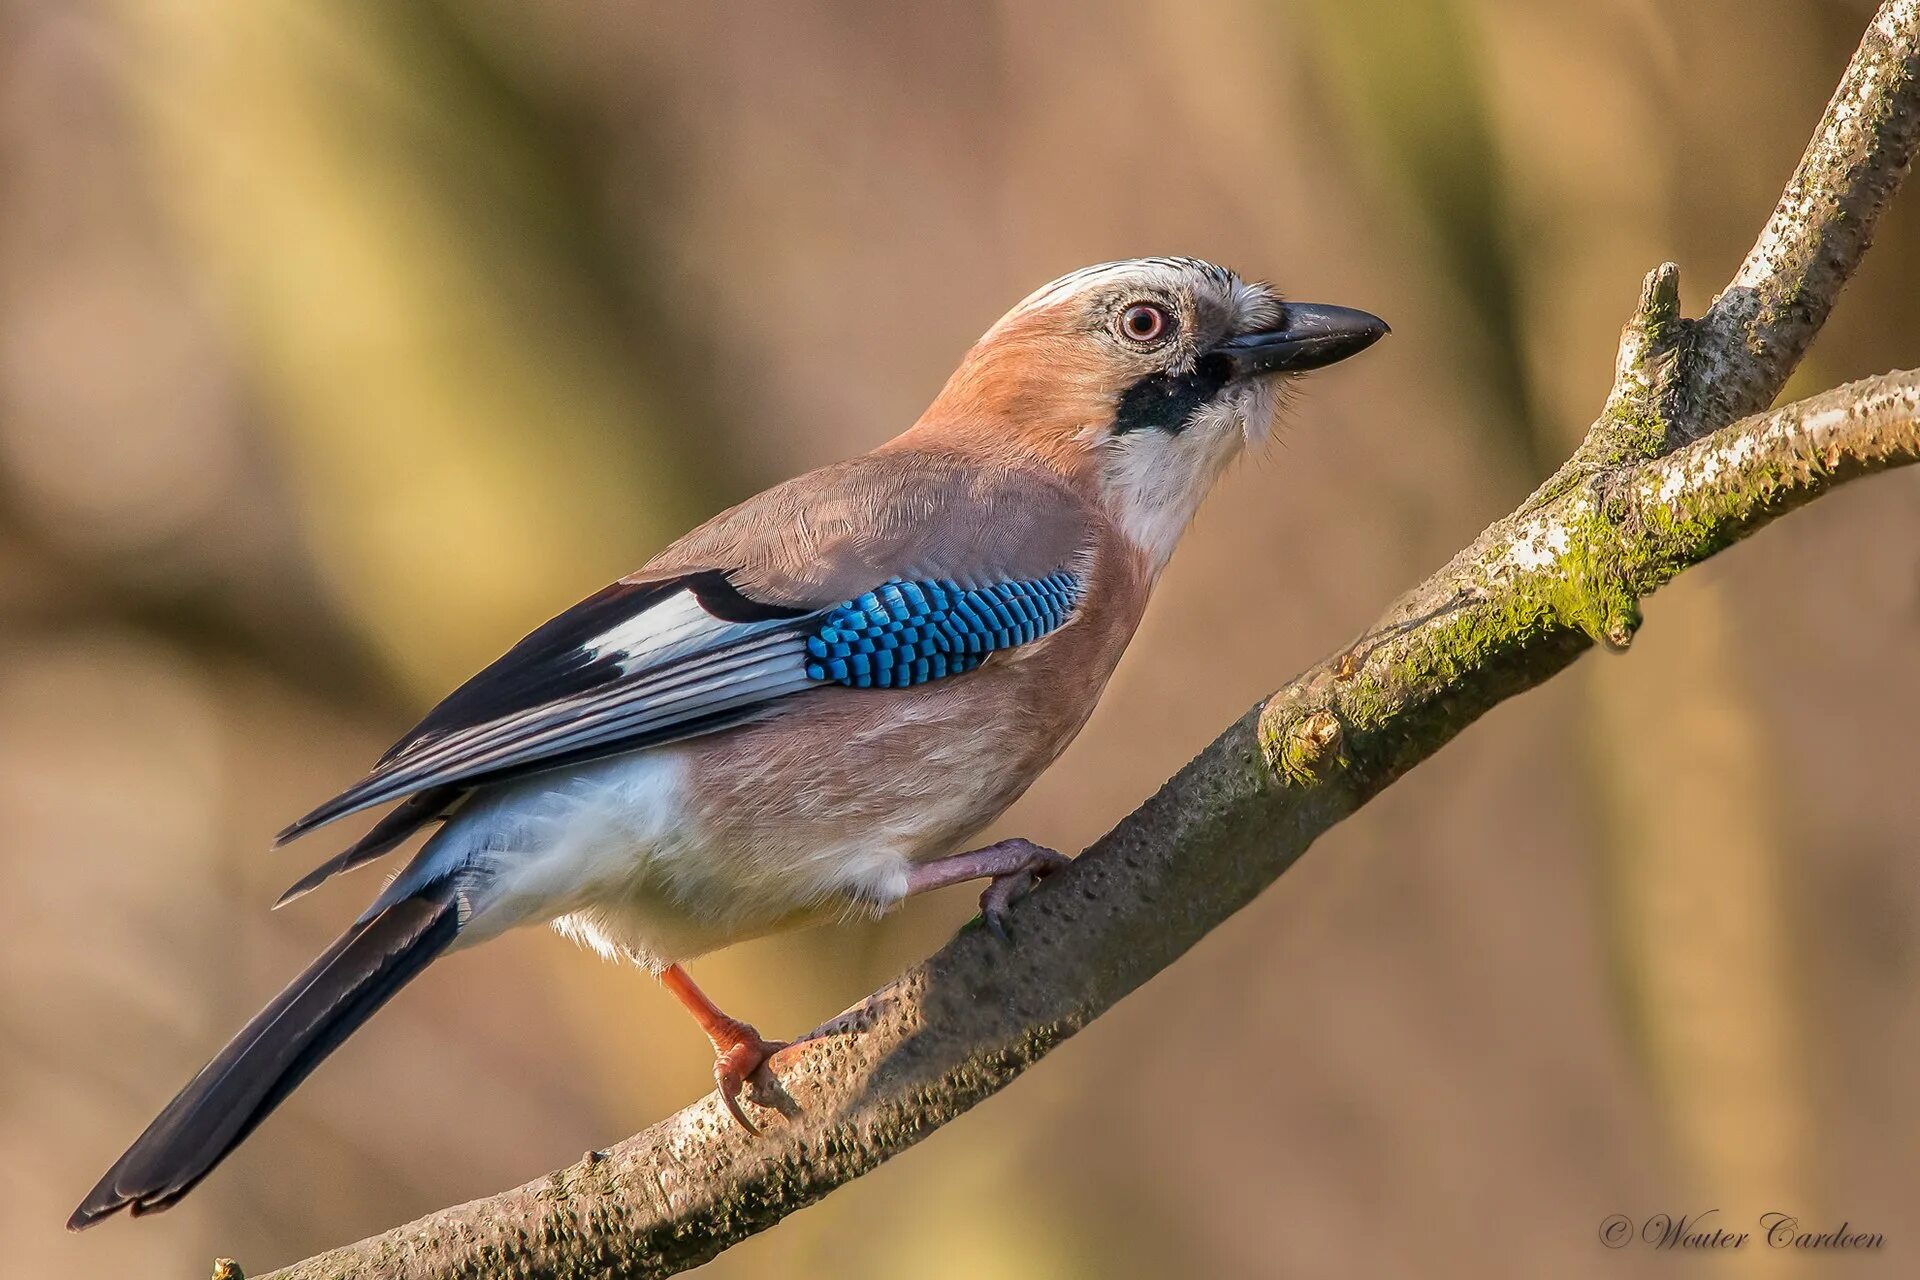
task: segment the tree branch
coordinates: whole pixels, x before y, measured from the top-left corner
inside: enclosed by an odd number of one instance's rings
[[[1871,241],[1877,220],[1909,170],[1920,129],[1916,100],[1915,29],[1920,23],[1920,0],[1890,0],[1877,11],[1770,219],[1735,276],[1699,323],[1686,382],[1703,431],[1766,407],[1794,370]]]
[[[1892,373],[1730,424],[1772,400],[1820,326],[1910,162],[1920,124],[1920,0],[1895,0],[1882,6],[1769,224],[1733,282],[1700,321],[1679,316],[1677,267],[1653,271],[1622,340],[1613,393],[1576,454],[1526,502],[1390,608],[1374,631],[1291,682],[1228,729],[1147,803],[1013,910],[1010,949],[970,925],[939,952],[775,1059],[776,1095],[758,1099],[784,1113],[755,1137],[737,1129],[711,1096],[609,1150],[520,1188],[453,1208],[273,1274],[286,1280],[327,1277],[516,1278],[665,1275],[696,1265],[876,1166],[981,1101],[1175,959],[1284,872],[1313,841],[1500,701],[1548,679],[1596,642],[1623,649],[1639,623],[1638,601],[1683,570],[1847,479],[1920,460],[1920,372]]]

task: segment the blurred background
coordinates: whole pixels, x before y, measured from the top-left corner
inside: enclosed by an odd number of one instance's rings
[[[270,915],[274,895],[346,837],[267,852],[275,828],[351,780],[432,701],[551,613],[631,568],[704,515],[792,473],[870,447],[912,421],[972,339],[1032,286],[1086,262],[1144,253],[1194,254],[1392,319],[1393,340],[1307,385],[1283,440],[1232,474],[1173,563],[1140,637],[1084,737],[998,828],[1075,850],[1107,828],[1264,691],[1360,632],[1389,600],[1511,506],[1571,448],[1605,395],[1616,335],[1650,266],[1676,258],[1695,315],[1751,244],[1873,10],[1868,0],[1444,0],[876,6],[255,0],[219,5],[0,2],[0,1221],[12,1275],[199,1275],[217,1252],[259,1271],[564,1165],[691,1101],[710,1086],[705,1042],[655,985],[534,930],[437,967],[348,1045],[194,1196],[165,1216],[68,1237],[68,1210],[177,1087],[364,904],[371,871]],[[1328,838],[1275,889],[1009,1091],[876,1173],[712,1263],[711,1276],[1618,1276],[1682,1264],[1598,1244],[1603,1217],[1717,1209],[1737,1227],[1772,1209],[1887,1236],[1846,1273],[1907,1273],[1920,1242],[1920,886],[1914,871],[1920,475],[1854,485],[1662,592],[1630,657],[1597,657],[1491,716]],[[799,934],[733,949],[694,967],[723,1005],[778,1036],[816,1025],[933,948],[973,911],[963,889],[861,930]],[[1788,395],[1915,362],[1920,318],[1920,191],[1908,191]],[[1843,1264],[1753,1248],[1720,1262],[1727,1275],[1811,1275]]]

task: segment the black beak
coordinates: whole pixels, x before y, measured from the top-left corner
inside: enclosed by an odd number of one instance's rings
[[[1286,302],[1281,325],[1275,329],[1244,334],[1221,343],[1214,352],[1227,357],[1236,376],[1302,372],[1327,366],[1363,351],[1391,330],[1384,321],[1367,312],[1339,306]]]

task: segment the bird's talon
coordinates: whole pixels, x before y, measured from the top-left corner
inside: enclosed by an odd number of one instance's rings
[[[983,922],[990,933],[1003,945],[1011,945],[1011,939],[1006,924],[1006,915],[1013,902],[1026,895],[1041,879],[1069,865],[1072,860],[1056,851],[1036,845],[1026,844],[1026,864],[1013,870],[994,875],[981,895],[980,904]]]
[[[997,909],[983,907],[982,914],[985,926],[995,939],[1003,945],[1011,945],[1011,938],[1005,926],[1004,913]]]
[[[714,1070],[717,1091],[730,1116],[750,1133],[758,1137],[760,1130],[748,1117],[738,1100],[746,1084],[775,1053],[788,1046],[786,1042],[764,1040],[751,1026],[739,1022],[725,1042],[716,1038],[717,1055]]]
[[[759,1136],[760,1130],[747,1116],[738,1101],[740,1082],[722,1078],[717,1070],[716,1077],[719,1093],[724,1105],[729,1113],[740,1126],[752,1135]]]

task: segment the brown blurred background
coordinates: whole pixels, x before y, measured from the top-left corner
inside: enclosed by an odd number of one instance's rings
[[[1605,394],[1615,337],[1648,267],[1677,258],[1696,313],[1750,245],[1873,9],[1868,0],[1440,0],[893,6],[4,0],[0,8],[0,1227],[11,1276],[201,1275],[216,1252],[259,1270],[566,1164],[693,1099],[709,1085],[707,1046],[654,984],[534,931],[439,966],[356,1038],[181,1209],[71,1238],[60,1227],[76,1199],[190,1073],[365,902],[374,872],[269,915],[273,896],[342,837],[266,852],[278,825],[351,779],[430,702],[529,628],[726,503],[801,469],[867,448],[910,422],[975,335],[1034,284],[1087,262],[1141,253],[1194,253],[1393,320],[1392,341],[1310,384],[1282,441],[1234,474],[1204,512],[1098,716],[1002,827],[1073,850],[1105,829],[1263,691],[1360,631],[1387,601],[1513,503],[1569,449]],[[1920,1244],[1920,898],[1914,863],[1920,627],[1920,476],[1849,487],[1663,592],[1630,658],[1597,657],[1490,718],[1331,836],[1272,892],[1007,1093],[885,1168],[712,1264],[713,1276],[1608,1276],[1672,1273],[1687,1261],[1599,1246],[1603,1217],[1717,1209],[1736,1228],[1769,1209],[1885,1233],[1883,1253],[1846,1262],[1749,1249],[1720,1263],[1725,1275],[1912,1274]],[[938,944],[972,909],[963,890],[863,930],[779,937],[695,966],[722,1002],[776,1035],[815,1025]],[[1789,394],[1917,361],[1920,191],[1909,191]]]

